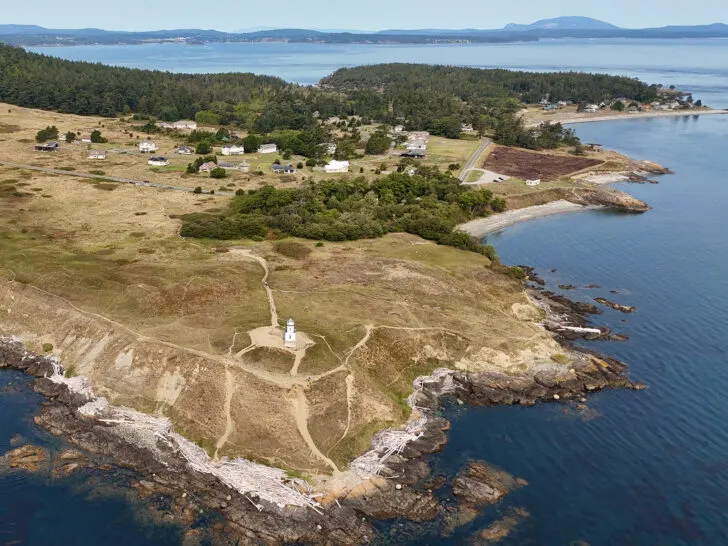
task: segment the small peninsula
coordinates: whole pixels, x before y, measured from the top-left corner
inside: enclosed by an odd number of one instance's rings
[[[486,405],[575,400],[604,388],[642,388],[628,379],[624,363],[574,347],[567,341],[581,335],[604,338],[607,334],[587,324],[578,306],[526,288],[529,269],[502,264],[494,248],[479,239],[496,224],[533,207],[609,207],[629,213],[644,213],[650,206],[604,183],[616,179],[644,182],[669,170],[579,141],[573,130],[554,122],[527,123],[529,111],[603,103],[610,110],[620,102],[674,104],[687,114],[701,111],[691,97],[627,78],[573,73],[547,74],[396,64],[339,70],[315,87],[292,86],[279,79],[249,74],[183,75],[68,62],[0,45],[0,364],[37,377],[34,388],[48,397],[35,422],[82,450],[68,472],[83,471],[84,465],[121,465],[139,473],[132,485],[140,496],[166,499],[169,516],[192,530],[200,509],[221,515],[221,525],[210,529],[219,542],[368,544],[378,532],[371,520],[395,518],[457,522],[524,483],[477,462],[464,470],[452,486],[457,508],[440,503],[426,457],[446,444],[448,422],[436,414],[442,397]],[[20,467],[38,465],[49,457],[42,450],[21,446],[4,459]]]

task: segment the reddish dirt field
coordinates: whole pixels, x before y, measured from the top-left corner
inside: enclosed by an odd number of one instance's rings
[[[524,179],[532,179],[553,180],[562,176],[602,163],[600,160],[581,157],[538,153],[526,150],[506,147],[498,147],[489,154],[483,164],[483,168],[501,174]]]

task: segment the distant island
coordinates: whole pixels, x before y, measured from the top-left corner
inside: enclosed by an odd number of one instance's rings
[[[530,42],[542,39],[569,38],[703,38],[728,37],[728,25],[721,23],[691,26],[669,26],[635,29],[622,28],[609,23],[587,17],[565,16],[536,21],[530,24],[509,24],[500,29],[391,29],[372,32],[351,32],[327,31],[293,28],[272,29],[238,33],[198,29],[178,29],[137,32],[98,29],[94,28],[76,29],[51,29],[39,26],[6,24],[0,25],[0,42],[23,46],[116,45],[130,45],[148,43],[174,43],[195,44],[225,42],[280,42],[326,44],[414,44]]]

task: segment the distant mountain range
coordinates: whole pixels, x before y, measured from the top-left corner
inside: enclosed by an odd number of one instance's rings
[[[280,42],[313,43],[462,43],[535,41],[546,38],[689,38],[728,37],[728,25],[721,23],[693,26],[667,26],[654,28],[632,29],[621,28],[606,22],[586,17],[568,16],[540,20],[530,24],[509,24],[501,29],[395,29],[370,32],[319,30],[290,28],[286,29],[266,28],[253,31],[231,33],[214,30],[192,29],[181,29],[138,32],[105,30],[93,28],[77,29],[50,29],[34,25],[0,24],[0,41],[20,46],[111,44],[137,44],[153,42],[177,42],[193,44],[215,42]]]

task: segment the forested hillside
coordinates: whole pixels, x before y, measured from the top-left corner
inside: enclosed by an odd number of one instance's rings
[[[641,101],[653,100],[657,95],[657,88],[631,78],[616,76],[575,72],[541,73],[513,71],[501,69],[482,69],[435,65],[393,63],[340,69],[322,80],[322,86],[346,91],[366,89],[377,89],[394,99],[407,100],[407,95],[426,93],[434,95],[447,95],[468,102],[479,101],[496,97],[513,97],[527,103],[536,103],[547,96],[551,101],[568,100],[575,102],[598,102],[605,99],[620,97]]]
[[[216,102],[233,104],[249,102],[267,91],[286,87],[287,83],[278,78],[247,73],[202,75],[175,74],[167,72],[131,69],[64,60],[29,52],[19,48],[0,44],[0,100],[21,106],[55,110],[60,112],[87,115],[114,116],[121,113],[135,112],[173,119],[193,117],[197,111],[205,109]]]
[[[182,118],[195,118],[201,124],[231,126],[262,134],[280,130],[305,130],[332,116],[361,116],[363,123],[404,124],[411,130],[423,130],[450,138],[459,138],[462,123],[471,124],[477,132],[493,134],[498,141],[533,148],[557,146],[575,140],[559,126],[554,130],[525,131],[514,114],[525,103],[537,102],[545,98],[552,101],[597,102],[618,97],[647,102],[657,97],[657,88],[634,79],[597,74],[569,73],[538,73],[408,64],[391,64],[342,69],[324,79],[319,87],[307,87],[290,84],[279,78],[249,74],[175,74],[167,72],[132,69],[69,61],[29,52],[12,46],[0,45],[0,101],[24,106],[84,115],[114,116],[135,113],[170,121]]]

